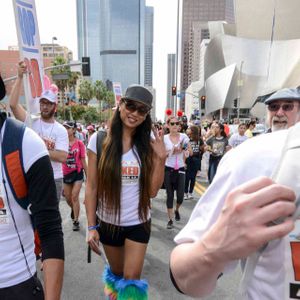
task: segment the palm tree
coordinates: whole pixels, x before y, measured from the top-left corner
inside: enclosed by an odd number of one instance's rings
[[[59,75],[66,74],[70,79],[71,71],[69,66],[64,66],[62,67],[54,68],[51,72],[52,77],[60,92],[61,96],[61,103],[63,110],[63,116],[65,120],[65,104],[64,100],[65,90],[68,86],[68,79],[55,79],[55,75]],[[57,66],[66,64],[66,60],[62,57],[61,56],[57,56],[54,60],[53,62],[53,66]]]
[[[93,98],[94,94],[94,90],[91,82],[87,80],[83,79],[79,85],[79,95],[80,99],[85,100],[87,105],[92,98]]]
[[[106,101],[106,99],[108,91],[105,85],[102,81],[98,80],[96,80],[93,87],[94,91],[94,95],[97,100],[99,101],[100,115],[100,119],[102,122],[102,117],[101,119],[103,105]]]

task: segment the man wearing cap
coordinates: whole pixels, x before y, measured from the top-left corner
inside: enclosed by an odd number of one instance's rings
[[[300,264],[298,264],[299,252],[299,231],[293,231],[294,227],[300,229],[299,219],[291,218],[295,210],[295,192],[288,187],[275,183],[271,178],[280,162],[288,133],[292,130],[300,131],[299,114],[299,105],[300,97],[298,89],[285,89],[279,91],[266,100],[268,107],[268,115],[272,133],[258,136],[240,145],[226,154],[220,163],[214,180],[207,191],[196,205],[187,224],[174,239],[177,244],[171,255],[170,264],[173,282],[176,287],[185,294],[195,297],[202,297],[211,293],[215,287],[221,274],[228,274],[237,266],[240,259],[244,270],[245,259],[259,251],[257,263],[253,265],[254,271],[243,277],[247,284],[241,285],[241,291],[244,296],[239,295],[238,299],[247,299],[251,300],[262,299],[282,300],[287,299],[298,299],[300,292]],[[294,155],[299,153],[300,141],[295,138],[293,148]],[[289,173],[296,173],[290,165]],[[281,223],[275,221],[279,218],[285,221]],[[290,127],[290,130],[279,130]]]
[[[40,118],[32,120],[32,128],[44,141],[48,150],[54,174],[55,184],[56,184],[58,200],[59,200],[62,192],[62,181],[63,177],[62,168],[62,163],[66,161],[68,153],[68,135],[66,129],[59,123],[55,120],[54,116],[57,106],[57,95],[51,90],[45,90],[42,94],[39,101],[40,103],[40,110],[41,114]],[[15,118],[29,125],[31,116],[30,116],[19,102],[19,98],[21,90],[23,74],[27,72],[27,68],[24,62],[20,62],[18,66],[18,75],[9,99],[9,104]]]
[[[272,132],[279,130],[286,129],[292,126],[300,120],[300,93],[299,89],[291,88],[287,88],[279,90],[266,99],[265,103],[267,106],[268,115],[267,113],[268,124]]]

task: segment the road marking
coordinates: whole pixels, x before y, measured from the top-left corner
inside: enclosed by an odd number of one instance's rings
[[[205,187],[197,182],[195,184],[194,190],[195,188],[196,192],[202,196],[205,192],[206,191],[206,187]]]
[[[206,187],[197,182],[196,181],[195,185],[198,189],[204,192],[206,191]]]

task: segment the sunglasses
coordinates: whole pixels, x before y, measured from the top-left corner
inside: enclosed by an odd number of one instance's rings
[[[123,101],[125,105],[126,110],[127,110],[132,113],[136,111],[141,115],[146,115],[150,110],[147,106],[143,105],[138,105],[133,101],[123,100]]]
[[[172,126],[177,125],[177,126],[181,123],[177,122],[170,122],[169,124]]]
[[[285,103],[281,105],[280,103],[272,103],[268,105],[268,110],[272,112],[275,112],[278,111],[281,107],[283,111],[292,111],[294,108],[294,103]]]

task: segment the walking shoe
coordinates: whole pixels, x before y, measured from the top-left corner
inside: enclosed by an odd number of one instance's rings
[[[72,208],[71,209],[71,214],[70,215],[72,220],[74,221],[74,212]]]
[[[179,211],[177,210],[175,210],[174,214],[175,212],[175,219],[176,221],[180,221],[181,218],[180,217]]]
[[[194,198],[193,193],[190,193],[188,197],[188,199],[193,199]]]
[[[79,231],[80,229],[79,221],[74,221],[73,224],[73,231]]]
[[[167,224],[167,229],[172,229],[173,227],[173,221],[171,220],[169,220]]]
[[[188,200],[189,198],[189,196],[186,192],[184,195],[184,200]]]

